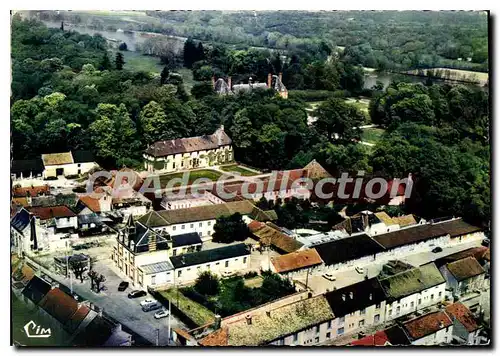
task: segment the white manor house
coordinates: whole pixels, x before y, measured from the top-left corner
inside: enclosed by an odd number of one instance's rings
[[[156,142],[147,148],[143,156],[145,160],[144,165],[145,169],[149,172],[172,172],[180,170],[185,170],[197,168],[204,168],[232,162],[234,158],[231,138],[224,132],[224,126],[221,125],[213,134],[187,138],[181,138],[170,140]]]

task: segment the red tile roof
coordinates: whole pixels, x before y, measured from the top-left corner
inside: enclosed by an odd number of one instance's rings
[[[309,250],[297,251],[284,255],[271,258],[271,262],[275,268],[278,273],[287,272],[318,265],[322,263],[321,258],[315,249],[307,249]]]
[[[96,213],[98,213],[101,211],[100,206],[99,199],[97,199],[87,195],[88,196],[80,196],[79,200],[92,211]]]
[[[210,334],[201,340],[200,340],[199,344],[203,346],[227,346],[228,344],[228,336],[229,336],[227,328],[222,328]]]
[[[13,189],[13,196],[16,197],[23,197],[30,196],[32,197],[37,196],[43,194],[50,194],[50,189],[49,185],[45,185],[41,186],[24,187],[18,187]]]
[[[377,331],[375,334],[366,336],[351,343],[352,346],[385,346],[389,341],[388,337],[385,332],[384,330],[380,331]]]
[[[63,217],[72,217],[77,216],[71,209],[64,205],[60,206],[44,207],[31,207],[27,209],[30,212],[42,220],[47,220],[56,217],[56,218]]]
[[[63,324],[69,321],[78,309],[78,304],[76,300],[62,291],[58,288],[53,288],[46,294],[44,298],[40,301],[39,306],[56,319]]]
[[[480,328],[475,319],[471,311],[465,306],[462,303],[458,302],[453,304],[446,306],[446,311],[452,318],[456,318],[466,329],[469,333],[474,331]]]
[[[440,330],[452,325],[452,321],[448,315],[443,311],[436,312],[430,313],[415,319],[414,319],[404,323],[403,325],[410,337],[414,340],[419,339],[425,336],[435,333]]]
[[[484,269],[481,266],[477,260],[473,257],[466,257],[466,258],[453,262],[447,264],[446,267],[455,278],[458,281],[460,281],[474,277],[479,275],[485,273]]]

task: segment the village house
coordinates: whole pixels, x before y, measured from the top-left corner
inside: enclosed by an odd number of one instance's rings
[[[275,257],[271,257],[270,261],[271,261],[270,268],[272,272],[280,274],[288,278],[292,278],[298,274],[302,274],[306,270],[312,270],[320,266],[323,262],[315,249],[309,249],[307,250],[296,251],[287,254]]]
[[[369,335],[357,340],[350,342],[348,346],[362,346],[366,347],[381,346],[403,346],[410,345],[410,340],[401,326],[396,324],[386,329],[375,332],[375,334]]]
[[[470,256],[444,265],[439,269],[446,280],[448,288],[451,290],[452,297],[457,298],[475,291],[476,290],[482,290],[485,285],[485,271],[474,257]]]
[[[447,313],[443,311],[437,311],[424,315],[403,323],[402,326],[411,341],[411,345],[422,346],[436,346],[450,343],[452,339],[453,323]]]
[[[44,167],[43,162],[40,157],[35,159],[25,160],[12,160],[11,165],[11,179],[15,184],[19,184],[23,187],[27,187],[33,185],[37,186],[43,184],[43,175]]]
[[[481,343],[486,341],[480,335],[482,328],[476,320],[473,314],[466,306],[459,302],[457,302],[446,306],[446,313],[449,315],[453,322],[453,333],[452,331],[453,340],[460,344],[471,345],[480,345]]]
[[[430,263],[422,266],[404,271],[391,276],[379,278],[379,281],[387,297],[386,301],[385,320],[389,321],[441,302],[445,300],[445,294],[446,282],[434,263]]]
[[[188,138],[181,138],[164,141],[158,141],[147,148],[143,156],[145,160],[144,167],[148,172],[170,172],[215,166],[231,162],[234,160],[232,141],[221,126],[214,134]]]
[[[253,221],[248,224],[248,227],[251,233],[251,237],[259,242],[258,246],[262,249],[267,249],[269,248],[281,254],[287,254],[299,250],[302,246],[302,244],[284,232],[281,228],[269,221],[265,223],[258,221]],[[269,267],[262,267],[265,269],[269,269]]]
[[[49,233],[47,229],[40,226],[36,222],[35,216],[22,207],[11,219],[10,223],[11,227],[11,250],[16,252],[20,257],[24,253],[28,253],[35,251],[42,250],[44,246],[39,240],[47,240]]]
[[[51,178],[55,178],[60,176],[69,177],[77,176],[87,173],[94,168],[98,167],[94,160],[93,154],[89,151],[77,151],[71,152],[69,152],[42,154],[42,160],[44,168],[42,175],[44,179]]]
[[[216,196],[208,191],[203,191],[196,195],[192,194],[187,194],[180,197],[175,194],[167,194],[163,195],[162,200],[160,204],[163,209],[167,210],[171,210],[189,208],[208,205],[223,204],[225,201]]]
[[[221,204],[209,205],[187,208],[171,210],[151,211],[138,219],[140,223],[156,231],[160,231],[172,235],[194,232],[198,233],[203,241],[210,240],[212,235],[217,218],[223,216],[229,216],[235,213],[240,213],[247,224],[254,220],[261,221],[269,221],[273,220],[277,217],[273,211],[268,212],[260,209],[248,201],[238,201]]]

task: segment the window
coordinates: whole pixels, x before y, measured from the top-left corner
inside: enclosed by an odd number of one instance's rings
[[[176,226],[174,225],[172,228],[173,232],[174,231],[176,230]]]
[[[221,262],[216,262],[216,265],[219,265],[220,263]]]
[[[247,257],[244,257],[243,259],[243,263],[246,263],[247,261]]]
[[[202,223],[200,221],[199,226],[200,227],[202,227]]]
[[[293,342],[297,342],[298,340],[298,333],[295,333],[293,336]]]
[[[422,303],[422,299],[418,299],[418,305],[421,305]]]
[[[207,269],[210,269],[210,264],[208,264],[206,265]]]
[[[434,298],[434,294],[431,294],[430,299],[433,300]]]
[[[412,301],[410,305],[411,308],[414,308],[414,302]]]
[[[185,229],[185,225],[183,223],[181,226],[182,231],[183,230]]]
[[[182,272],[180,269],[178,272],[178,277],[180,277]]]
[[[359,321],[358,326],[360,327],[364,326],[365,322],[364,319]]]
[[[337,335],[343,335],[344,333],[344,327],[342,327],[337,330]]]
[[[374,317],[374,323],[378,323],[380,320],[380,314],[376,314]]]
[[[177,250],[175,249],[173,249],[173,256],[176,256],[177,252]]]
[[[225,264],[226,269],[229,265],[229,261],[226,261]]]
[[[339,319],[339,324],[343,324],[345,321],[345,316],[344,316],[340,318]]]
[[[377,304],[376,305],[376,309],[380,309],[381,308],[381,304],[379,303]]]
[[[319,343],[319,337],[316,337],[315,340],[316,343]]]
[[[151,277],[151,284],[153,285],[157,284],[155,283],[156,281],[156,276],[154,275],[152,276]]]
[[[315,328],[315,332],[317,335],[320,331],[320,327],[318,324]]]
[[[392,310],[389,310],[388,313],[389,316],[393,315],[392,314]]]
[[[190,228],[194,228],[194,224],[190,224]]]
[[[442,292],[440,291],[438,295],[440,298],[442,296]]]
[[[187,271],[190,271],[191,269],[192,268],[187,268]]]
[[[360,311],[360,315],[365,315],[366,313],[366,309],[367,308],[363,309]]]
[[[332,327],[332,321],[330,321],[332,320],[328,321],[327,325],[327,329],[331,329]]]
[[[399,314],[401,309],[401,308],[399,305],[396,310],[396,314]]]
[[[211,221],[208,221],[207,225],[210,226],[211,226]]]
[[[331,332],[327,332],[326,335],[327,338],[331,338]]]
[[[201,266],[198,266],[197,269],[198,271],[201,270]]]

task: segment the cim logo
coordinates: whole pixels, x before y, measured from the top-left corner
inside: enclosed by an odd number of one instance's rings
[[[29,338],[47,338],[51,336],[51,329],[49,328],[43,328],[35,323],[35,322],[31,320],[24,327],[26,334]]]

